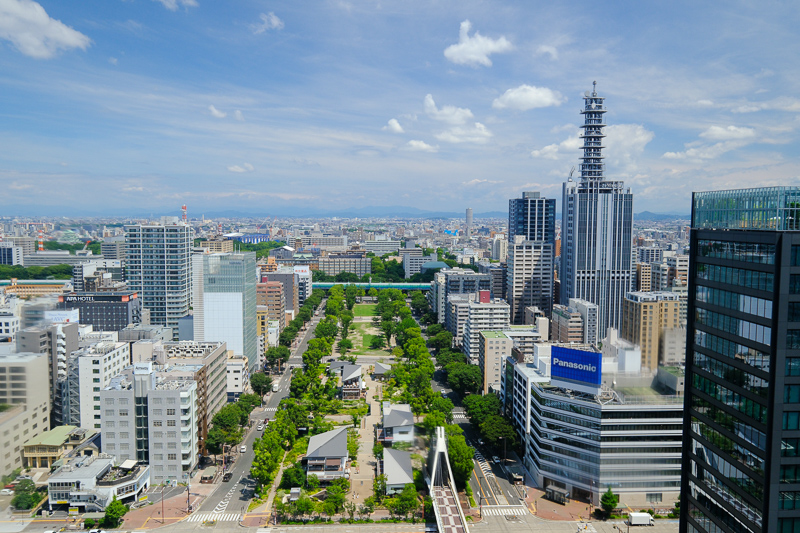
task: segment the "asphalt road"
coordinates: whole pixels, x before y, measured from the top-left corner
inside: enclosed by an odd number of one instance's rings
[[[256,483],[250,478],[249,473],[254,458],[253,445],[256,438],[260,437],[261,432],[257,431],[257,426],[266,419],[272,419],[282,399],[289,395],[289,387],[291,380],[291,368],[302,364],[302,355],[307,348],[308,341],[313,338],[313,330],[324,316],[321,312],[319,316],[314,316],[301,334],[302,338],[294,349],[282,375],[272,375],[279,386],[279,391],[266,394],[265,408],[258,408],[251,414],[252,426],[245,437],[242,443],[234,447],[235,462],[226,470],[232,473],[232,478],[226,482],[220,482],[218,487],[200,506],[196,512],[243,513],[253,495]],[[241,444],[247,446],[244,453],[239,452]],[[324,308],[324,299],[319,308]]]

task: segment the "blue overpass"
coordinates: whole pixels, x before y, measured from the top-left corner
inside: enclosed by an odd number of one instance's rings
[[[379,290],[392,288],[401,290],[410,291],[418,290],[425,291],[430,290],[430,283],[384,283],[380,282],[370,283],[357,283],[335,282],[312,282],[312,289],[322,289],[327,290],[336,285],[341,285],[345,286],[352,285],[363,288],[366,291],[372,288]]]

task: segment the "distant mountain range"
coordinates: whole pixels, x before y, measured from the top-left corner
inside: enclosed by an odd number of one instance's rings
[[[190,209],[189,214],[192,219],[201,216],[209,219],[224,218],[248,218],[287,217],[310,218],[314,217],[327,218],[333,217],[348,218],[388,218],[465,219],[465,211],[456,212],[444,211],[431,211],[409,206],[376,206],[354,207],[342,209],[325,209],[303,206],[274,204],[264,209],[233,209],[204,211],[202,208]],[[46,209],[30,206],[19,206],[14,213],[2,213],[3,216],[19,216],[34,217],[38,216],[97,217],[118,217],[157,218],[163,215],[181,216],[178,210],[139,209],[87,210],[80,214],[62,211],[58,208]],[[691,218],[687,214],[669,213],[656,213],[646,211],[634,215],[634,220],[645,221],[659,221]],[[507,219],[508,215],[507,211],[474,212],[474,219]],[[555,215],[560,219],[561,213]]]

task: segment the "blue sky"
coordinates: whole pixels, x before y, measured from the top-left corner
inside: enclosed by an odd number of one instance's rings
[[[635,211],[689,212],[690,191],[799,183],[797,130],[800,125],[800,12],[792,2],[505,2],[458,0],[397,1],[117,0],[0,0],[0,188],[0,210],[7,215],[19,210],[76,214],[143,209],[166,213],[186,203],[193,214],[223,209],[264,212],[293,205],[329,209],[377,205],[402,205],[442,211],[501,211],[524,189],[559,198],[565,176],[578,164],[581,97],[596,79],[599,93],[607,98],[607,178],[622,179],[634,190]]]

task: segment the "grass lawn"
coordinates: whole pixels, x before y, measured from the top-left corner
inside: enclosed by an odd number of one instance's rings
[[[353,309],[354,316],[359,317],[369,317],[374,316],[374,311],[377,306],[376,304],[356,304]]]

